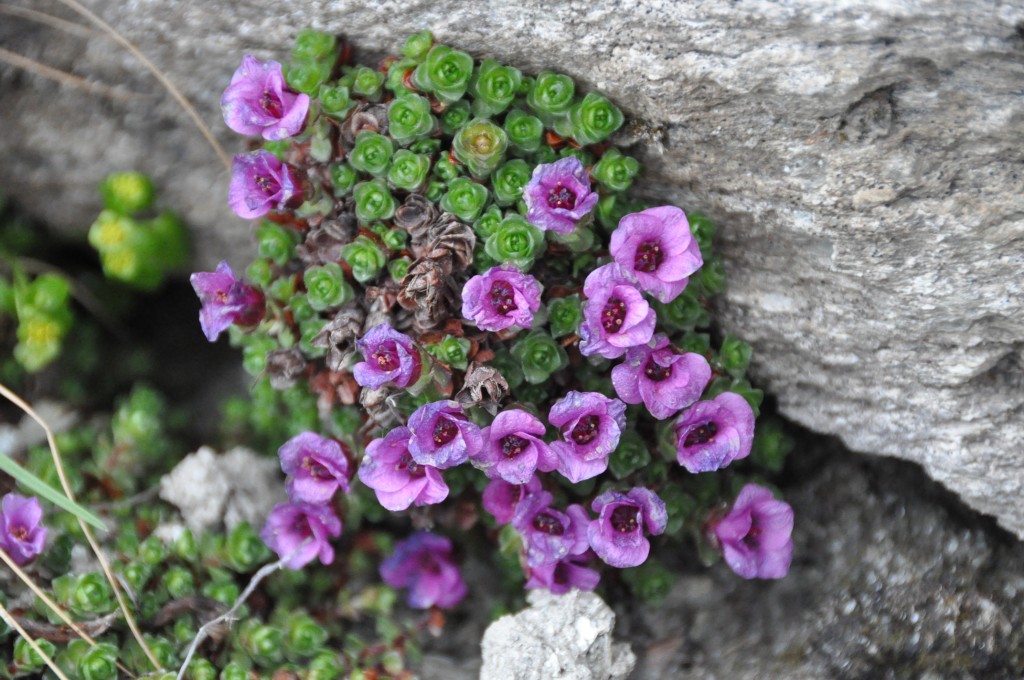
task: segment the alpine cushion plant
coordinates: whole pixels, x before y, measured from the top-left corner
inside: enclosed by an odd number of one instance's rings
[[[303,127],[263,148],[237,157],[229,203],[245,218],[265,218],[257,229],[260,257],[245,272],[257,315],[243,316],[230,307],[233,276],[197,290],[204,302],[204,331],[228,329],[259,383],[311,404],[304,416],[321,427],[293,428],[310,439],[297,453],[282,445],[281,461],[297,504],[277,510],[264,535],[278,554],[303,543],[303,560],[321,553],[335,526],[322,508],[336,505],[348,522],[378,522],[365,503],[412,514],[418,527],[432,525],[448,536],[416,533],[385,561],[381,576],[395,587],[409,587],[412,606],[452,606],[464,595],[450,538],[491,539],[493,526],[530,587],[594,589],[601,569],[639,566],[663,545],[688,540],[731,498],[734,474],[746,482],[765,472],[750,454],[760,393],[746,381],[750,347],[730,336],[723,346],[711,342],[710,298],[724,286],[722,262],[712,251],[713,224],[703,216],[631,197],[626,190],[644,188],[639,162],[616,148],[613,135],[625,119],[617,106],[599,92],[580,92],[571,78],[554,72],[530,73],[435,42],[429,32],[418,33],[379,67],[349,65],[341,40],[305,31],[279,100],[310,95]],[[237,116],[236,94],[225,95],[226,115]],[[697,475],[730,466],[729,476]]]

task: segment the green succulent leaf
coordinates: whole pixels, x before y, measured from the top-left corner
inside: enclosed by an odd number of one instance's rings
[[[400,149],[395,154],[387,174],[388,184],[397,189],[412,192],[422,188],[426,181],[430,171],[430,156],[423,154],[415,153],[406,149]]]
[[[394,215],[397,205],[384,180],[378,179],[357,184],[354,189],[355,205],[356,218],[363,224],[369,224],[377,221],[390,219]]]
[[[396,142],[404,146],[416,140],[429,136],[437,129],[438,124],[432,113],[429,100],[425,97],[412,93],[408,93],[398,96],[388,104],[389,132]]]
[[[129,216],[150,207],[154,199],[154,188],[152,182],[145,174],[138,172],[115,172],[107,176],[100,185],[100,191],[105,208],[122,215]]]
[[[306,295],[309,306],[314,310],[321,311],[334,307],[340,306],[352,298],[353,294],[351,287],[345,280],[340,266],[333,262],[322,265],[310,267],[303,273],[303,280],[307,291]]]
[[[572,137],[579,143],[585,145],[598,143],[605,140],[621,126],[624,121],[622,112],[604,96],[595,92],[589,92],[583,100],[570,109],[569,116]]]
[[[583,317],[581,300],[578,294],[552,300],[549,304],[549,320],[551,335],[556,338],[574,334],[577,332]]]
[[[434,39],[432,34],[428,29],[411,35],[406,40],[401,49],[402,55],[411,60],[417,63],[422,62],[427,56],[434,43]]]
[[[565,367],[568,363],[568,356],[564,349],[548,334],[540,330],[536,330],[529,333],[513,345],[511,352],[512,356],[519,361],[526,382],[535,385],[546,381],[551,374]]]
[[[498,262],[509,262],[524,271],[528,271],[536,258],[544,248],[544,233],[536,227],[517,214],[511,214],[502,221],[492,235],[485,240],[485,253]]]
[[[394,151],[394,144],[388,137],[371,131],[363,131],[357,135],[353,149],[349,153],[348,161],[354,169],[379,177],[386,173]]]
[[[514,151],[520,154],[526,154],[535,152],[540,148],[544,132],[544,125],[540,119],[519,109],[513,108],[506,116],[504,123],[504,128]]]
[[[444,45],[434,45],[429,51],[425,59],[414,71],[412,78],[417,88],[435,94],[439,100],[450,103],[460,99],[465,93],[473,72],[473,58],[468,54]]]
[[[343,248],[342,255],[345,261],[351,266],[353,277],[362,284],[375,278],[388,261],[385,255],[374,241],[365,235],[360,235],[354,241]]]
[[[536,77],[533,87],[527,96],[527,103],[534,111],[545,116],[556,116],[567,113],[573,101],[575,93],[575,85],[572,79],[568,76],[548,71],[543,71]]]
[[[505,111],[515,98],[522,80],[522,74],[519,70],[509,66],[502,65],[492,59],[485,59],[478,68],[469,85],[469,92],[474,99],[473,104],[474,114],[481,117],[495,116]]]
[[[465,177],[458,177],[451,181],[447,192],[441,197],[440,204],[441,209],[453,214],[461,220],[467,222],[472,222],[478,218],[489,201],[490,196],[486,187]]]
[[[522,197],[524,187],[530,180],[532,173],[532,169],[524,160],[516,159],[506,163],[496,170],[491,180],[495,201],[500,206],[509,206],[519,201]]]
[[[441,126],[442,132],[446,135],[453,135],[469,121],[472,115],[471,106],[469,102],[465,100],[460,100],[449,105],[441,115]]]
[[[486,178],[504,162],[508,144],[508,138],[504,130],[487,119],[476,118],[458,131],[453,139],[453,152],[457,160],[466,165],[472,175],[478,178]]]
[[[613,192],[622,192],[627,190],[639,172],[641,164],[635,159],[624,155],[617,149],[611,147],[592,168],[591,174],[601,186]]]

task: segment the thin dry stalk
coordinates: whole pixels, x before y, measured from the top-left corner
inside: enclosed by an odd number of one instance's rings
[[[140,630],[125,601],[123,591],[118,581],[113,575],[108,562],[88,525],[81,518],[76,518],[99,563],[104,574],[111,586],[126,622],[141,648],[157,670],[164,670],[142,635]],[[26,413],[44,430],[58,476],[65,494],[70,500],[76,501],[68,481],[52,430],[30,405],[4,385],[0,383],[0,393]]]
[[[0,47],[0,60],[34,74],[75,88],[83,90],[116,100],[127,100],[145,97],[137,93],[121,91],[102,84],[91,81],[46,65]]]
[[[187,113],[228,170],[231,166],[231,160],[202,119],[197,111],[188,100],[160,69],[150,60],[133,44],[102,19],[75,0],[58,0],[63,4],[95,24],[99,28],[132,54],[150,70],[157,79]]]
[[[6,14],[36,22],[79,37],[88,38],[96,37],[102,34],[87,27],[49,14],[32,9],[4,4],[0,4],[0,13]]]
[[[0,604],[0,617],[4,622],[18,633],[44,661],[50,670],[61,680],[70,680],[46,653],[41,648],[35,640],[21,627],[13,616]]]
[[[37,597],[47,606],[73,631],[94,648],[98,643],[69,617],[66,612],[41,589],[35,583],[30,576],[16,564],[4,550],[0,547],[0,558]],[[135,677],[129,670],[118,662],[116,662],[119,669],[131,677]]]

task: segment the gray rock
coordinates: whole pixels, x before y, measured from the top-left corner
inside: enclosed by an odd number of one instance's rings
[[[210,447],[205,446],[187,456],[160,480],[160,498],[178,507],[188,528],[197,534],[225,525],[229,530],[244,521],[255,527],[260,527],[275,504],[284,500],[284,492],[278,466],[275,460],[260,456],[248,449],[237,447],[220,456]]]
[[[911,458],[973,505],[1024,537],[1024,459],[1016,454],[1024,434],[1024,306],[1020,274],[1024,256],[1020,82],[1024,72],[1024,5],[991,0],[929,2],[884,0],[753,2],[642,0],[636,3],[479,3],[460,0],[361,3],[319,1],[286,6],[265,0],[210,3],[192,0],[121,2],[98,0],[91,5],[146,53],[184,90],[229,150],[241,148],[221,124],[217,98],[244,51],[280,58],[298,27],[344,31],[371,53],[394,51],[405,34],[428,26],[451,44],[534,71],[554,67],[606,92],[640,123],[623,135],[645,162],[647,193],[710,213],[721,225],[719,243],[731,280],[720,309],[725,329],[749,340],[755,347],[753,374],[788,416],[818,431],[836,434],[855,450]],[[7,16],[0,28],[4,47],[139,98],[120,99],[56,84],[0,66],[5,108],[0,183],[25,209],[81,234],[98,208],[95,185],[111,169],[136,168],[152,173],[162,188],[164,203],[182,211],[195,228],[197,267],[210,267],[223,256],[240,265],[252,250],[247,228],[223,205],[228,175],[189,121],[133,58],[102,36],[81,37]]]
[[[484,634],[482,645],[483,664],[480,673],[481,680],[625,680],[637,660],[627,644],[613,642],[612,636],[615,620],[615,614],[597,595],[574,590],[561,596],[542,591],[533,591],[527,598],[531,606],[517,614],[504,616],[489,626]]]

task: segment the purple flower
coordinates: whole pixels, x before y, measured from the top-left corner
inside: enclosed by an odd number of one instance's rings
[[[349,490],[349,464],[343,445],[336,440],[326,439],[312,432],[306,432],[296,435],[278,449],[282,469],[290,478],[287,483],[288,496],[293,502],[328,503],[340,487],[347,494]]]
[[[535,416],[523,410],[511,409],[499,413],[490,425],[482,430],[483,446],[473,458],[474,464],[483,470],[490,479],[500,478],[512,484],[525,484],[533,477],[536,470],[547,472],[557,469],[558,459],[541,438],[546,430],[545,425]]]
[[[606,397],[600,393],[570,391],[563,399],[553,405],[549,413],[549,422],[559,428],[564,441],[553,442],[550,446],[558,458],[558,471],[574,483],[594,477],[607,469],[609,456],[617,446],[626,424],[625,413],[626,405],[620,400]]]
[[[469,420],[458,401],[443,400],[424,405],[416,410],[409,418],[408,427],[412,432],[409,447],[413,460],[420,465],[429,465],[440,469],[444,469],[458,465],[477,454],[482,447],[483,441],[480,428]]]
[[[677,461],[689,471],[695,473],[717,470],[749,455],[753,443],[754,415],[749,403],[739,394],[724,392],[710,401],[700,401],[681,414],[674,426],[677,444]]]
[[[225,122],[230,129],[242,135],[259,135],[268,140],[278,140],[296,135],[304,129],[310,105],[310,97],[287,88],[280,63],[273,61],[263,62],[247,53],[233,76],[230,84],[222,95],[221,104]]]
[[[610,249],[612,255],[627,277],[637,282],[644,291],[650,292],[662,303],[671,302],[686,288],[689,276],[696,272],[704,263],[697,241],[692,235],[684,212],[675,206],[660,206],[624,216],[611,236]]]
[[[322,564],[332,564],[335,552],[329,542],[329,538],[339,536],[342,531],[342,525],[331,506],[326,504],[298,503],[290,502],[277,505],[269,514],[260,536],[266,545],[272,549],[281,559],[288,558],[284,566],[297,571],[318,556]]]
[[[722,549],[726,563],[735,573],[744,578],[778,579],[786,576],[792,559],[793,545],[791,538],[794,521],[793,509],[786,502],[775,499],[771,491],[755,484],[746,484],[740,492],[728,514],[713,525],[713,531]]]
[[[407,603],[412,607],[424,609],[436,606],[444,608],[453,607],[465,597],[467,590],[458,568],[451,559],[452,544],[449,538],[419,531],[396,545],[394,553],[381,564],[380,573],[383,581],[394,588],[409,587]]]
[[[494,479],[488,483],[482,495],[482,507],[493,515],[499,524],[506,524],[511,522],[518,504],[528,495],[539,493],[542,489],[540,480],[534,475],[525,485],[517,485],[511,484],[501,479]]]
[[[514,326],[527,329],[532,326],[534,313],[540,308],[541,286],[533,276],[524,273],[509,264],[491,268],[483,274],[472,277],[465,285],[462,292],[462,314],[465,319],[473,321],[480,330],[499,331]]]
[[[379,501],[384,508],[393,511],[405,510],[411,505],[421,506],[440,503],[448,496],[449,490],[440,473],[435,467],[419,464],[413,461],[408,449],[412,431],[405,427],[397,427],[369,444],[357,474],[363,483],[374,490]]]
[[[564,513],[550,507],[553,500],[552,495],[544,490],[527,496],[517,505],[511,524],[523,537],[527,563],[531,566],[551,564],[570,556],[582,554],[589,548],[587,534],[589,519],[584,508],[578,504],[570,505]]]
[[[598,354],[606,358],[616,358],[622,356],[628,348],[645,344],[650,341],[654,333],[656,318],[655,313],[636,286],[624,277],[616,263],[610,263],[596,269],[587,276],[584,285],[584,292],[587,297],[583,310],[584,318],[580,328],[580,351],[585,356]]]
[[[258,218],[274,210],[300,202],[304,194],[299,177],[294,170],[268,151],[260,150],[249,153],[235,155],[232,167],[232,176],[229,187],[229,203],[234,212],[241,217],[249,219]]]
[[[42,553],[48,530],[41,524],[42,509],[37,497],[24,497],[14,493],[7,493],[0,502],[0,546],[18,566],[22,566],[29,563],[38,555]]]
[[[221,333],[234,323],[240,326],[254,326],[263,319],[265,306],[264,297],[259,291],[235,278],[232,270],[225,260],[218,264],[215,272],[196,272],[191,275],[190,282],[201,302],[200,321],[203,332],[209,341],[214,342]]]
[[[671,347],[667,337],[661,334],[654,336],[653,343],[630,348],[626,353],[624,362],[612,369],[612,382],[619,397],[628,404],[638,404],[642,402],[653,416],[660,420],[666,419],[698,400],[711,378],[711,368],[703,356],[693,353],[679,354]]]
[[[589,175],[578,158],[570,155],[553,163],[537,165],[523,192],[523,197],[528,209],[527,220],[542,230],[550,230],[563,234],[568,234],[575,230],[577,224],[596,204],[599,198],[598,194],[591,191]]]
[[[664,502],[654,492],[642,487],[635,487],[626,494],[610,491],[604,493],[593,500],[592,508],[600,516],[591,522],[588,529],[590,545],[601,559],[611,566],[622,568],[637,566],[646,561],[651,545],[644,534],[644,530],[653,535],[663,534],[667,523],[667,514]]]
[[[357,341],[357,346],[366,361],[355,364],[351,373],[361,387],[377,388],[389,382],[404,388],[416,383],[422,372],[422,362],[421,355],[412,338],[396,330],[385,322],[373,328]]]
[[[595,570],[582,565],[588,556],[592,557],[593,553],[589,550],[582,555],[569,557],[560,561],[528,568],[529,578],[525,585],[525,589],[546,589],[555,594],[563,594],[574,588],[584,591],[591,591],[597,586],[600,580],[600,574]]]

